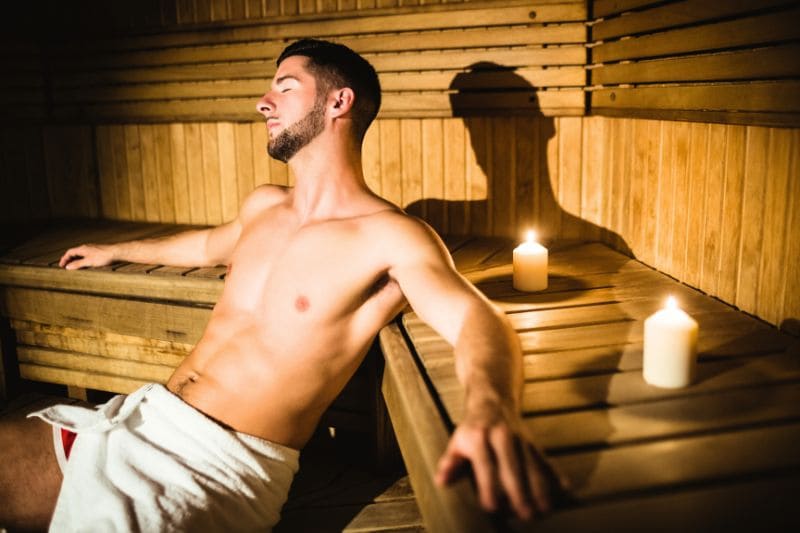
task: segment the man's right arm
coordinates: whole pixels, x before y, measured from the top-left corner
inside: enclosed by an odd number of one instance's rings
[[[242,230],[242,220],[279,202],[285,193],[281,188],[270,186],[261,186],[252,192],[245,200],[238,215],[234,220],[212,228],[185,231],[174,235],[158,238],[129,241],[111,244],[85,244],[67,250],[58,263],[61,267],[71,270],[87,267],[95,267],[104,266],[117,261],[185,267],[201,267],[228,264],[230,256]]]

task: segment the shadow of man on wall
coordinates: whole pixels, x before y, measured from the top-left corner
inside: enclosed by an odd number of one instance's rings
[[[558,162],[548,160],[548,145],[556,136],[556,123],[553,117],[545,116],[539,104],[536,88],[512,68],[490,62],[478,62],[454,77],[450,85],[452,116],[462,118],[468,132],[475,160],[483,176],[471,176],[467,170],[467,199],[424,198],[405,207],[408,212],[423,218],[440,233],[502,236],[520,239],[526,229],[535,229],[543,241],[561,240],[602,241],[629,255],[631,250],[620,236],[565,210],[555,195],[549,169]],[[580,157],[580,146],[574,146],[575,154],[565,153],[561,157]]]

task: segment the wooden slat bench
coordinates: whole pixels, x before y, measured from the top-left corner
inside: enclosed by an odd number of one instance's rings
[[[772,526],[798,526],[800,518],[795,502],[800,482],[800,341],[600,244],[557,244],[551,247],[549,288],[541,293],[523,294],[511,289],[511,243],[505,240],[452,238],[447,241],[459,269],[507,313],[523,344],[525,384],[522,404],[525,422],[539,443],[571,481],[570,503],[531,529],[538,531],[613,530],[618,527],[636,530],[715,530],[727,527],[746,531]],[[379,334],[386,361],[383,392],[426,527],[431,531],[489,531],[499,524],[478,509],[473,489],[466,480],[448,491],[432,486],[433,473],[453,428],[463,416],[463,390],[455,375],[452,349],[411,311]],[[641,378],[643,319],[662,307],[667,294],[675,295],[683,308],[700,323],[698,382],[687,388],[674,390],[651,387]]]
[[[190,352],[204,330],[212,309],[222,289],[226,268],[180,268],[119,262],[106,267],[69,271],[58,268],[58,260],[67,248],[85,242],[109,242],[171,234],[187,228],[180,225],[81,220],[55,225],[0,254],[0,313],[5,331],[3,350],[6,378],[12,388],[15,378],[66,385],[71,396],[85,399],[87,388],[123,394],[130,392],[147,382],[165,382],[175,368]],[[374,437],[377,466],[391,460],[392,440],[379,391],[380,356],[374,349],[323,419],[322,424],[335,427],[339,430],[366,432]]]

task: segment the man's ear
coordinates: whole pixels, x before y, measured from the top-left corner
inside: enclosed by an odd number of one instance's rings
[[[350,88],[347,87],[338,89],[332,93],[331,114],[332,118],[338,118],[348,113],[351,109],[354,103],[355,97],[353,90]]]

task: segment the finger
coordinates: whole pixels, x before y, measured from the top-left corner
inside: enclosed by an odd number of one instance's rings
[[[59,266],[63,268],[67,264],[71,261],[73,257],[81,255],[77,253],[76,249],[73,248],[66,251],[63,255],[59,261]]]
[[[497,511],[496,482],[496,469],[487,444],[485,437],[481,436],[475,444],[472,457],[472,466],[478,488],[479,498],[483,507],[489,511]]]
[[[73,260],[64,267],[68,270],[76,270],[85,267],[91,266],[88,259],[81,259],[77,260]]]
[[[466,462],[465,458],[454,450],[453,446],[450,445],[439,461],[435,479],[436,483],[440,485],[447,485],[459,477],[462,469]]]
[[[549,512],[552,506],[551,493],[551,484],[555,482],[555,477],[553,474],[548,462],[542,458],[538,450],[533,446],[529,444],[523,444],[522,448],[525,455],[528,481],[536,507],[543,512]]]
[[[497,459],[500,481],[505,492],[508,496],[515,512],[518,517],[524,520],[530,519],[533,513],[532,504],[529,500],[524,484],[527,479],[520,469],[520,464],[516,442],[507,430],[496,430],[490,434],[490,442],[494,448],[494,452]]]

